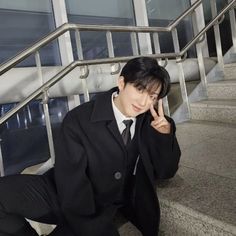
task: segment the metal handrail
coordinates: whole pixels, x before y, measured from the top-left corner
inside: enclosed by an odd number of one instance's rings
[[[202,36],[204,34],[213,26],[214,26],[217,21],[228,11],[232,8],[236,1],[236,0],[232,0],[229,4],[220,11],[218,15],[213,18],[197,35],[183,48],[179,54],[182,56],[186,53],[188,49],[194,45],[194,44],[198,42],[198,41]]]
[[[181,20],[191,13],[201,4],[202,0],[198,0],[188,9],[180,15],[177,19],[172,22],[166,27],[159,27],[137,26],[120,26],[102,25],[104,26],[98,25],[86,25],[66,23],[62,25],[47,35],[25,50],[24,50],[6,62],[0,65],[0,76],[12,68],[17,64],[22,61],[29,56],[37,51],[42,47],[49,43],[60,36],[66,32],[71,30],[94,31],[102,31],[125,32],[147,33],[158,32],[169,32],[173,30],[177,26]]]
[[[189,8],[178,17],[168,25],[168,31],[171,31],[178,25],[180,21],[195,10],[202,2],[202,0],[199,0],[197,1]]]
[[[53,77],[36,90],[29,95],[29,96],[19,103],[12,109],[0,117],[0,125],[4,123],[6,121],[31,101],[39,96],[45,92],[51,87],[59,81],[66,75],[70,72],[75,68],[79,66],[83,66],[101,64],[116,63],[121,62],[125,62],[138,56],[130,56],[128,57],[124,57],[108,58],[100,59],[77,61],[72,62]],[[151,57],[156,58],[161,58],[161,54],[154,54],[150,55],[147,56]],[[172,57],[175,58],[177,54],[172,53],[174,54],[168,54]]]
[[[123,57],[109,58],[99,59],[76,61],[73,62],[66,67],[53,77],[32,93],[15,107],[11,110],[3,115],[0,119],[0,125],[6,121],[17,112],[26,105],[32,100],[36,98],[46,91],[65,76],[66,75],[75,68],[79,66],[91,65],[102,64],[114,63],[121,62],[125,62],[131,59],[137,57],[135,56],[131,56],[127,57]],[[197,43],[200,37],[204,34],[205,34],[208,29],[213,26],[218,19],[221,18],[223,14],[231,8],[232,8],[233,4],[235,4],[236,0],[232,0],[226,7],[222,9],[220,13],[201,30],[179,53],[166,53],[146,55],[147,56],[155,58],[180,58],[184,55],[185,55],[188,49],[196,43]]]

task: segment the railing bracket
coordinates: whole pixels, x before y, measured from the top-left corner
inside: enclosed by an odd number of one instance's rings
[[[215,25],[220,25],[223,21],[225,19],[225,15],[223,14],[219,20],[215,22],[214,26]]]
[[[185,53],[181,58],[181,56],[176,58],[176,63],[181,63],[186,60],[187,56],[187,52],[185,52]]]
[[[201,43],[205,40],[205,36],[207,35],[203,34],[199,39],[197,42],[197,43]]]
[[[121,68],[121,67],[120,63],[117,63],[117,69],[113,71],[112,70],[110,74],[113,75],[118,74],[120,72]],[[112,69],[113,68],[114,68],[116,64],[111,64],[111,71]]]
[[[89,69],[87,65],[83,66],[81,69],[81,73],[80,78],[82,79],[86,79],[88,77],[89,73]]]
[[[50,88],[47,87],[45,88],[44,88],[42,96],[42,104],[48,104],[49,96],[48,89]]]

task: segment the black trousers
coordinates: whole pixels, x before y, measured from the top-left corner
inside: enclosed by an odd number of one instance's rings
[[[25,218],[48,224],[57,224],[58,226],[56,230],[51,235],[58,235],[72,236],[73,234],[66,225],[66,223],[60,210],[59,204],[56,193],[55,187],[49,176],[37,175],[15,175],[0,178],[0,236],[16,235],[19,236],[34,236],[38,235],[36,232],[25,219]]]
[[[69,227],[60,209],[59,203],[54,183],[48,175],[15,175],[13,176],[8,176],[0,178],[0,236],[8,236],[12,235],[23,236],[38,236],[36,232],[25,219],[25,218],[37,221],[38,222],[52,224],[56,224],[57,226],[54,231],[49,235],[54,236],[76,236]],[[112,236],[118,236],[119,234],[115,224],[112,219],[116,211],[113,209],[109,209],[98,217],[87,219],[82,222],[83,228],[80,236],[103,236],[107,235]],[[104,228],[100,226],[104,224]],[[87,228],[89,233],[86,232]],[[91,233],[91,228],[93,229]]]

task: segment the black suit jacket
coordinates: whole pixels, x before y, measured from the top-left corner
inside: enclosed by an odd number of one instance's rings
[[[55,180],[61,206],[63,212],[69,224],[77,236],[90,236],[82,222],[86,222],[86,219],[95,218],[99,215],[97,208],[97,204],[102,201],[105,206],[110,206],[121,190],[123,178],[118,179],[114,177],[116,172],[124,173],[125,167],[125,159],[126,151],[113,113],[111,101],[111,95],[116,89],[116,88],[99,95],[93,100],[83,104],[68,112],[63,121],[58,141],[56,145]],[[150,125],[152,118],[150,113],[148,112],[137,117],[137,123],[135,132],[138,132],[138,141],[140,157],[137,165],[136,178],[134,186],[130,186],[134,189],[134,197],[133,206],[135,210],[135,215],[139,229],[147,233],[151,230],[149,236],[154,235],[152,232],[157,230],[159,219],[159,207],[155,189],[155,178],[170,178],[177,172],[180,155],[180,150],[175,135],[175,126],[172,120],[168,118],[172,125],[172,130],[171,134],[161,134],[154,130]],[[97,235],[91,232],[91,236]]]

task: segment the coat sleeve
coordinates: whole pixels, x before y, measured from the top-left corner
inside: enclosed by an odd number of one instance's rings
[[[58,139],[57,140],[55,148],[56,156],[54,174],[55,172],[55,178],[56,186],[62,211],[68,223],[77,235],[80,233],[79,225],[78,223],[82,217],[86,217],[95,213],[95,208],[94,197],[91,183],[86,173],[87,165],[87,161],[86,152],[82,144],[80,136],[82,132],[80,128],[78,123],[73,116],[72,117],[70,111],[66,116],[62,124]]]
[[[146,144],[148,152],[148,155],[151,160],[154,170],[154,174],[157,179],[165,179],[172,178],[178,170],[178,165],[180,158],[181,153],[175,134],[176,129],[174,121],[171,118],[167,117],[166,118],[171,124],[171,134],[163,134],[157,131],[150,125],[151,121],[151,117],[147,122],[144,133],[147,133],[144,136],[147,143]]]

